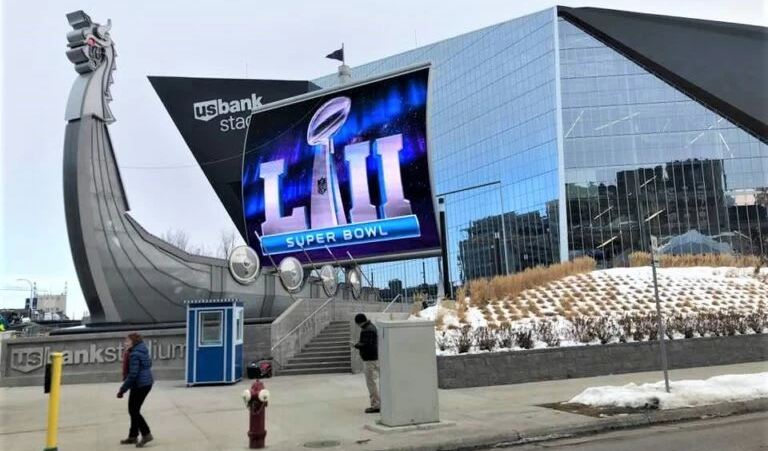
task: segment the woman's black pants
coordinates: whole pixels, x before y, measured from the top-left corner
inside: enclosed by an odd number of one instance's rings
[[[131,420],[129,435],[129,437],[138,437],[139,433],[143,436],[146,436],[150,434],[150,429],[140,412],[140,410],[144,402],[152,387],[151,385],[143,387],[135,387],[131,389],[129,393],[128,406],[129,413]]]

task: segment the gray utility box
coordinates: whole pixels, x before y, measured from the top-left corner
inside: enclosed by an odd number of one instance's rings
[[[435,336],[434,321],[379,321],[380,343],[380,373],[381,415],[380,424],[391,427],[414,425],[439,422],[439,410],[437,376],[437,363],[435,349]]]

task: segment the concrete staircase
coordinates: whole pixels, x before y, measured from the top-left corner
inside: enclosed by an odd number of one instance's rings
[[[300,353],[290,360],[280,371],[278,375],[296,375],[342,373],[351,373],[350,323],[346,321],[336,321],[330,323],[322,332],[305,346]]]

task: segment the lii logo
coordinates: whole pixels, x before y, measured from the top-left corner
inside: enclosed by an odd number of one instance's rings
[[[253,92],[250,97],[229,101],[222,99],[216,99],[193,103],[194,116],[196,120],[208,122],[220,115],[243,112],[248,112],[262,106],[262,96],[258,96]]]
[[[262,162],[259,169],[264,185],[265,218],[261,226],[263,235],[260,239],[263,250],[271,254],[294,252],[299,249],[311,249],[419,237],[420,229],[417,217],[413,214],[410,201],[405,198],[399,154],[403,149],[403,134],[396,134],[350,144],[339,150],[344,154],[352,206],[347,213],[341,199],[336,171],[332,155],[334,151],[333,136],[347,121],[352,101],[346,97],[337,97],[326,102],[317,110],[310,121],[307,132],[308,145],[314,146],[315,154],[313,169],[314,187],[308,205],[294,207],[290,214],[286,214],[281,195],[281,184],[285,176],[286,164],[284,159]],[[383,200],[379,206],[372,203],[368,181],[367,160],[374,157],[378,162],[378,178]]]

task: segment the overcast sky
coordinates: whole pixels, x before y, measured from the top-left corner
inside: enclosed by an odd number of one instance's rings
[[[251,78],[310,79],[335,72],[336,62],[322,58],[344,41],[348,65],[354,66],[554,6],[547,0],[426,0],[178,1],[124,1],[2,0],[2,107],[0,168],[0,307],[22,307],[26,292],[7,289],[28,287],[15,279],[22,277],[36,280],[40,291],[60,292],[69,281],[68,311],[79,318],[86,309],[77,281],[68,244],[62,197],[62,148],[64,129],[64,108],[75,73],[65,56],[66,13],[83,8],[97,22],[113,21],[112,35],[118,55],[111,107],[117,119],[110,129],[133,214],[152,233],[161,234],[169,228],[187,229],[192,241],[215,248],[221,230],[233,226],[146,78],[150,75],[244,78]],[[762,0],[596,0],[560,3],[570,6],[592,6],[763,25],[768,22]],[[148,169],[157,166],[178,168]]]

